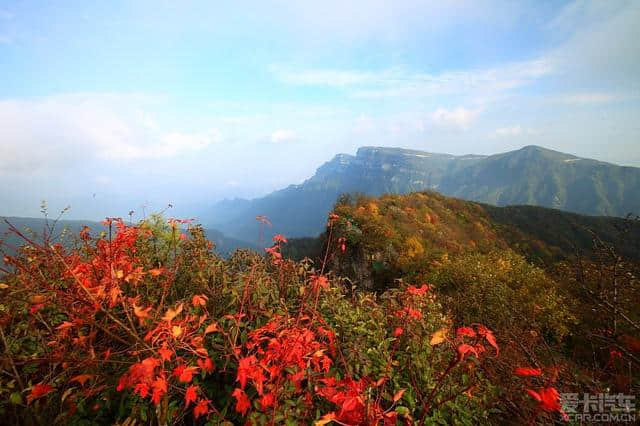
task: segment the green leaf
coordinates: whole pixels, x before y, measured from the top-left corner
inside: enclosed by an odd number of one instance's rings
[[[18,405],[23,403],[23,401],[22,396],[20,392],[13,392],[10,396],[9,401],[10,399],[11,404]]]
[[[407,407],[403,406],[397,406],[394,411],[401,415],[405,416],[409,414],[410,412],[410,411]]]

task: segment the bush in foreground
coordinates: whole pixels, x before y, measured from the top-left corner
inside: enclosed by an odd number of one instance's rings
[[[155,219],[129,227],[116,218],[105,221],[110,231],[95,237],[85,228],[71,248],[26,239],[20,254],[4,258],[10,269],[2,279],[0,294],[0,329],[3,348],[0,410],[6,421],[19,424],[65,423],[231,424],[407,424],[431,422],[485,423],[496,419],[495,387],[483,376],[483,361],[499,356],[499,346],[493,332],[479,323],[453,328],[428,285],[404,286],[379,295],[350,292],[340,280],[309,263],[283,260],[280,250],[286,239],[278,235],[265,256],[242,250],[225,260],[212,253],[212,244],[205,240],[201,228],[184,221]]]

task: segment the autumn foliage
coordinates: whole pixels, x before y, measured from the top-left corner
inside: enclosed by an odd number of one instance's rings
[[[72,245],[40,243],[24,235],[25,245],[18,254],[4,259],[12,270],[2,278],[2,339],[4,347],[2,391],[6,398],[1,410],[17,423],[25,421],[39,423],[50,417],[60,424],[87,420],[110,423],[132,419],[161,424],[192,422],[277,423],[397,424],[423,420],[442,410],[443,399],[458,398],[469,386],[456,385],[456,372],[483,360],[487,352],[483,341],[499,351],[495,336],[481,325],[471,329],[474,336],[451,333],[444,317],[423,321],[437,303],[427,284],[390,292],[386,300],[367,307],[364,299],[349,297],[342,282],[310,264],[283,260],[279,248],[288,241],[277,235],[265,256],[240,251],[226,261],[213,254],[200,228],[175,219],[164,223],[157,218],[134,226],[117,219],[106,219],[107,232],[97,236],[85,228]],[[386,320],[376,325],[384,350],[367,359],[354,336],[341,332],[353,318],[342,317],[342,310],[366,314],[367,308],[373,316],[385,311]],[[417,370],[421,377],[405,377],[403,366],[424,343],[436,358]],[[427,378],[434,379],[428,388],[413,386]],[[416,362],[424,362],[416,352]]]
[[[345,219],[333,213],[328,222],[329,240],[322,260],[294,262],[281,255],[288,238],[277,234],[264,254],[239,250],[226,260],[214,253],[201,228],[185,220],[153,218],[132,226],[119,219],[106,219],[107,232],[97,233],[86,228],[71,242],[53,243],[45,236],[41,242],[20,233],[26,242],[18,254],[6,256],[7,273],[2,277],[0,323],[3,348],[0,410],[11,422],[41,424],[50,420],[63,424],[99,423],[204,424],[306,424],[375,425],[500,422],[504,402],[499,391],[503,352],[500,333],[481,321],[453,316],[431,282],[401,282],[379,294],[357,290],[327,268],[339,256],[348,256],[354,240],[333,227],[344,227]],[[509,369],[510,384],[532,408],[523,418],[562,418],[555,376],[541,380],[550,371],[516,365]],[[424,256],[415,243],[408,249],[417,256]],[[428,226],[439,222],[432,216]]]

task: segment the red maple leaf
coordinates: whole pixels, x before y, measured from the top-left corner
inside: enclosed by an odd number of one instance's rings
[[[538,368],[534,368],[522,367],[521,368],[517,368],[514,370],[514,374],[521,376],[539,376],[542,374],[542,370]]]
[[[458,337],[464,336],[473,337],[471,338],[476,337],[476,333],[472,328],[468,327],[461,327],[457,329],[456,333]]]
[[[424,284],[419,288],[411,285],[410,285],[407,290],[408,293],[412,295],[419,296],[426,294],[431,288],[431,286]]]
[[[457,347],[457,351],[459,356],[459,358],[462,362],[465,358],[472,354],[478,357],[478,353],[476,348],[468,344],[462,344]]]
[[[194,416],[196,418],[201,417],[199,416],[205,415],[211,412],[211,409],[209,408],[210,400],[206,399],[201,399],[196,405],[193,410]]]
[[[145,383],[137,383],[134,389],[134,392],[139,394],[142,398],[144,398],[148,395],[149,391],[149,386]]]
[[[186,389],[185,396],[185,403],[187,407],[191,404],[189,403],[195,402],[197,399],[197,395],[199,388],[199,387],[195,385],[191,385]]]
[[[192,305],[195,307],[202,306],[206,306],[207,296],[203,295],[194,295],[192,299]]]
[[[188,383],[192,381],[193,375],[193,374],[197,372],[198,368],[199,367],[191,366],[183,369],[178,378],[179,381],[184,383]]]
[[[215,367],[214,363],[212,361],[209,357],[204,358],[206,359],[198,359],[197,362],[198,366],[203,370],[210,373],[214,371]]]
[[[237,373],[237,381],[239,381],[243,390],[246,385],[247,378],[252,376],[255,368],[256,358],[255,356],[249,356],[251,357],[240,358]]]
[[[274,406],[275,402],[275,395],[272,393],[265,393],[259,400],[259,402],[264,412],[268,408]]]
[[[526,389],[527,393],[539,402],[539,406],[544,410],[550,412],[555,411],[559,412],[566,420],[568,418],[566,414],[562,409],[560,402],[560,396],[557,390],[553,387],[549,387],[545,388],[541,388],[538,392],[530,389]]]
[[[232,395],[237,401],[235,409],[239,414],[245,415],[251,405],[249,400],[245,392],[241,388],[236,388],[232,394]]]
[[[499,348],[493,332],[484,326],[483,325],[479,325],[475,328],[477,328],[477,332],[479,335],[484,337],[488,343],[496,349],[496,354],[500,353],[499,352]]]
[[[163,348],[158,349],[158,353],[160,354],[162,360],[165,361],[169,361],[171,358],[174,352],[166,347],[166,346],[161,347]]]
[[[52,391],[53,387],[52,386],[48,384],[44,384],[40,383],[33,386],[31,392],[27,397],[27,402],[30,403],[34,400],[46,395]]]
[[[168,386],[166,380],[163,376],[159,376],[153,381],[152,386],[153,391],[152,394],[152,400],[156,405],[160,403],[160,400],[163,395],[167,393]]]

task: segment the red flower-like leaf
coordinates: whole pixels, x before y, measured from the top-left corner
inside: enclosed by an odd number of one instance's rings
[[[499,354],[499,347],[492,331],[482,325],[478,325],[476,328],[479,335],[485,338],[485,339],[489,344],[495,348],[496,352],[496,354]]]
[[[206,359],[198,359],[197,362],[198,366],[203,370],[209,373],[214,371],[215,367],[214,363],[212,361],[209,357],[204,358]]]
[[[407,288],[407,291],[410,295],[421,296],[427,293],[431,288],[431,286],[424,284],[419,288],[411,285]]]
[[[274,236],[273,239],[274,242],[279,244],[282,243],[287,243],[287,239],[282,235],[280,234],[278,234]]]
[[[191,385],[186,389],[185,396],[185,405],[188,407],[191,403],[196,401],[199,388],[199,387],[195,385]]]
[[[560,396],[557,390],[554,387],[540,388],[538,392],[530,389],[526,389],[527,393],[539,402],[540,408],[546,411],[551,412],[556,411],[562,415],[565,420],[567,419],[567,416],[562,409],[560,402]]]
[[[44,396],[51,392],[54,388],[52,386],[48,384],[44,384],[40,383],[33,386],[31,392],[27,397],[27,402],[30,403],[34,400]]]
[[[477,358],[478,357],[478,353],[476,348],[475,347],[468,344],[462,344],[457,347],[457,351],[459,356],[459,358],[462,362],[465,358],[472,354]]]
[[[201,399],[196,405],[194,408],[193,413],[195,418],[197,418],[203,415],[206,415],[211,412],[210,405],[210,400],[206,399]]]
[[[538,368],[519,367],[514,370],[514,374],[521,376],[539,376],[542,374],[542,370]]]
[[[237,401],[235,409],[239,414],[245,415],[248,410],[251,406],[250,402],[245,392],[241,388],[236,388],[232,394],[232,395]]]
[[[259,400],[259,402],[261,406],[263,411],[265,411],[270,407],[274,406],[275,402],[275,395],[272,393],[265,393]]]
[[[461,327],[457,329],[456,333],[458,337],[464,336],[473,337],[471,338],[476,337],[476,333],[472,328],[468,327]]]

